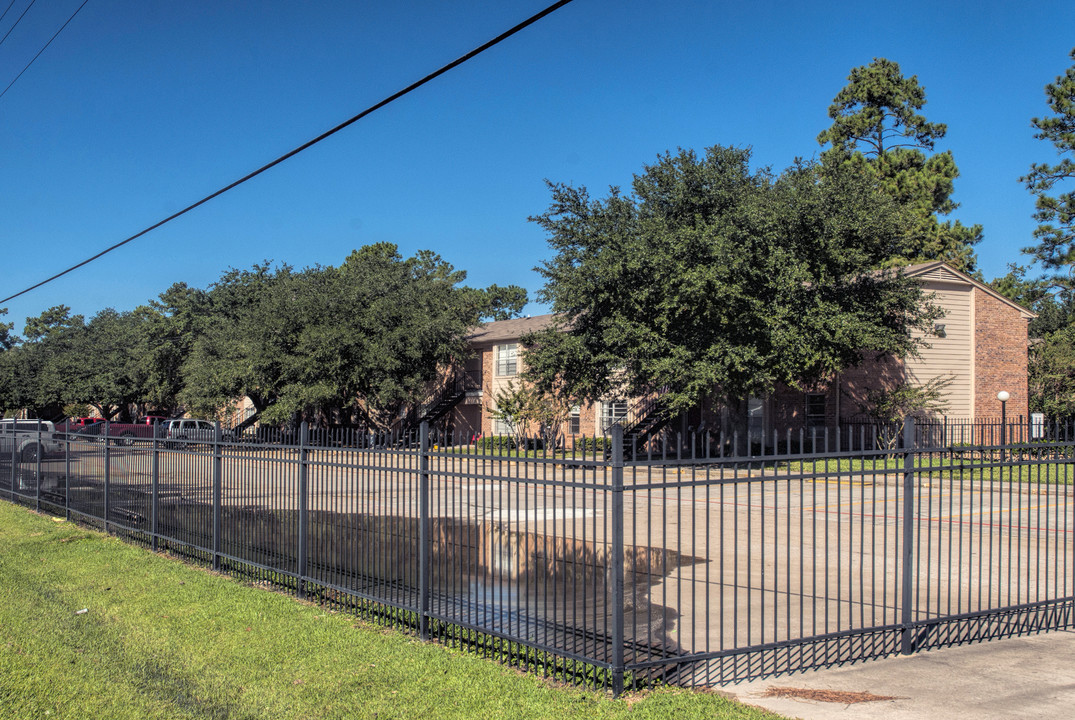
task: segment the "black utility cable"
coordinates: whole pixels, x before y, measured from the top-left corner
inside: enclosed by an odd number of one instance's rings
[[[14,4],[15,0],[11,0],[11,1],[8,6],[4,11],[2,15],[0,15],[0,21],[1,23]]]
[[[0,41],[0,46],[6,41],[8,37],[15,28],[20,23],[23,18],[34,4],[35,4],[36,0],[31,0],[30,4],[24,9],[22,13],[12,26],[3,37]]]
[[[351,118],[250,173],[166,218],[111,246],[87,259],[19,292],[0,300],[2,304],[55,280],[158,228],[242,184],[327,138],[377,110],[400,98],[517,33],[572,1],[560,0],[496,37],[394,94],[369,107]]]
[[[61,27],[38,52],[22,70],[18,74],[0,94],[1,99],[6,93],[19,79],[67,26],[87,3],[90,0],[83,0],[82,3]]]

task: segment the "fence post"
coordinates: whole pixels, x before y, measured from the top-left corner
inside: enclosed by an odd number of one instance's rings
[[[70,436],[70,425],[68,425],[64,432],[64,449],[65,471],[64,476],[65,490],[64,494],[65,504],[65,519],[70,521],[70,501],[71,479],[70,446],[71,439]]]
[[[212,531],[213,565],[214,572],[220,570],[221,535],[222,531],[222,476],[221,433],[219,421],[214,421],[213,450],[213,524]]]
[[[104,518],[104,532],[109,533],[110,501],[111,469],[110,438],[110,421],[105,418],[104,425],[104,434],[103,438],[104,448]]]
[[[912,620],[912,592],[915,535],[914,531],[915,455],[915,426],[913,418],[908,417],[903,420],[903,488],[904,492],[903,505],[902,590],[901,599],[901,652],[906,655],[914,651]]]
[[[158,532],[159,486],[160,471],[159,462],[159,435],[160,425],[157,421],[153,425],[152,448],[152,475],[151,480],[152,484],[151,495],[151,535],[152,551],[159,552]]]
[[[41,465],[44,448],[42,442],[42,423],[38,419],[37,426],[36,449],[35,458],[35,510],[40,513],[41,505],[41,486],[42,482],[41,473]]]
[[[624,691],[625,660],[624,551],[624,464],[623,427],[617,423],[611,427],[612,435],[611,480],[612,504],[610,562],[612,628],[612,693],[617,697]]]
[[[11,432],[12,436],[11,441],[10,486],[10,490],[13,496],[17,491],[17,478],[18,474],[17,457],[17,431],[16,433],[17,424],[12,420],[11,427]]]
[[[309,427],[307,421],[302,421],[300,428],[300,435],[298,489],[299,496],[298,561],[298,597],[304,598],[306,594],[306,578],[308,566],[308,464],[307,447],[309,443]]]
[[[419,599],[419,631],[421,639],[426,640],[430,639],[429,618],[431,603],[431,558],[432,554],[430,526],[430,493],[429,470],[429,452],[430,446],[428,421],[424,421],[420,424],[419,439]]]

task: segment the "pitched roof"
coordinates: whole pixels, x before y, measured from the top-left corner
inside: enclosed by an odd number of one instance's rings
[[[546,314],[537,316],[511,319],[491,322],[480,328],[475,329],[468,337],[471,343],[501,342],[520,339],[523,335],[543,329],[551,325],[554,318],[554,314]]]
[[[1037,314],[1001,294],[988,285],[954,268],[942,261],[934,261],[932,262],[909,265],[901,268],[907,275],[925,280],[931,280],[957,282],[969,284],[1013,308],[1017,310],[1028,320],[1036,318]]]
[[[1009,299],[989,286],[941,261],[935,261],[904,266],[898,269],[910,276],[926,280],[935,280],[955,282],[971,285],[1017,310],[1027,319],[1036,318],[1037,314]],[[468,337],[470,343],[500,343],[516,340],[529,333],[541,330],[553,324],[555,314],[545,314],[536,316],[491,322],[473,331]]]

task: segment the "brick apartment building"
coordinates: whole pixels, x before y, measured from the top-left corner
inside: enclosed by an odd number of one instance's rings
[[[1001,414],[996,392],[1004,390],[1011,394],[1006,409],[1011,416],[1028,414],[1027,360],[1028,356],[1027,326],[1035,314],[1004,297],[985,284],[939,261],[907,267],[904,272],[920,280],[927,295],[944,311],[920,356],[903,360],[876,357],[838,374],[831,382],[805,392],[782,387],[768,397],[748,399],[752,432],[831,426],[863,414],[867,393],[874,389],[890,387],[904,381],[921,385],[937,377],[948,378],[946,415],[953,418],[995,417]],[[445,416],[455,431],[473,436],[507,434],[510,430],[491,416],[493,399],[511,382],[518,383],[526,359],[519,338],[551,325],[552,314],[489,323],[469,337],[473,353],[465,366],[468,389]],[[639,399],[613,398],[575,408],[562,431],[568,434],[601,435],[613,421],[638,415]],[[681,428],[716,427],[721,423],[721,409],[708,403],[679,419]]]

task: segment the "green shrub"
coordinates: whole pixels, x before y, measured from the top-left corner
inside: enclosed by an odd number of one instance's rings
[[[475,447],[476,451],[487,453],[500,453],[516,449],[516,443],[514,437],[509,435],[500,435],[498,436],[486,436],[481,438],[476,442]]]
[[[606,447],[610,447],[610,443],[606,437],[594,437],[584,436],[573,438],[573,446],[576,452],[597,453],[605,452]]]

